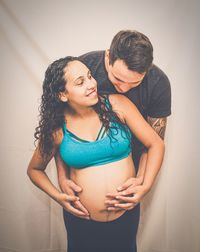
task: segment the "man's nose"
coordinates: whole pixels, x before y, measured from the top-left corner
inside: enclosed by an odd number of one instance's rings
[[[129,88],[129,87],[128,83],[120,83],[118,86],[120,89],[121,90],[124,92],[128,90]]]

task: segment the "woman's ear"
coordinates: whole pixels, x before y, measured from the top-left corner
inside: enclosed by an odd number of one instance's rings
[[[68,100],[68,95],[66,91],[64,92],[60,92],[59,95],[59,99],[63,102],[67,102]]]

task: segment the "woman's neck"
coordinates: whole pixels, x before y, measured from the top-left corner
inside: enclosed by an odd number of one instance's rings
[[[94,116],[97,115],[97,114],[93,108],[92,107],[86,108],[79,108],[81,107],[77,108],[79,109],[71,108],[66,112],[66,116],[67,115],[71,117],[83,119],[89,118]]]

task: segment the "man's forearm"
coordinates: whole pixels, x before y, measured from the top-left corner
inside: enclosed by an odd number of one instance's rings
[[[62,181],[67,181],[65,180],[70,179],[70,173],[69,168],[65,165],[60,156],[59,153],[57,153],[54,158],[55,158],[56,168],[57,168],[58,180],[59,185],[62,190],[62,185],[61,187]]]
[[[140,158],[138,170],[137,175],[136,177],[140,179],[141,179],[141,183],[143,183],[146,169],[147,157],[147,153],[145,152],[143,153],[142,154]]]
[[[159,145],[155,146],[152,146],[152,147],[148,149],[147,158],[146,169],[144,177],[143,185],[150,189],[152,186],[159,171],[161,167],[164,155],[165,148],[164,143],[165,142],[160,142]]]
[[[150,125],[160,137],[164,142],[164,137],[167,124],[167,119],[166,117],[160,118],[153,118],[149,117],[148,116],[147,121]],[[146,151],[145,150],[141,156],[139,164],[138,172],[137,177],[142,177],[144,183],[144,178],[146,174],[147,170],[146,171],[147,159],[148,156]]]

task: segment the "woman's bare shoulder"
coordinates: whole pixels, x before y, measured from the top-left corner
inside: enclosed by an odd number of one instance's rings
[[[127,98],[120,94],[110,94],[108,97],[110,103],[112,107],[112,109],[118,116],[123,122],[125,122],[124,111],[124,97],[125,99]]]
[[[109,100],[112,106],[112,108],[113,110],[118,112],[123,119],[126,120],[127,116],[133,115],[139,112],[138,111],[138,110],[134,103],[128,98],[124,95],[120,94],[113,94],[109,95]]]
[[[118,110],[118,109],[122,110],[126,109],[131,106],[135,107],[134,103],[128,98],[124,95],[120,94],[110,94],[109,96],[109,100],[113,108]]]

